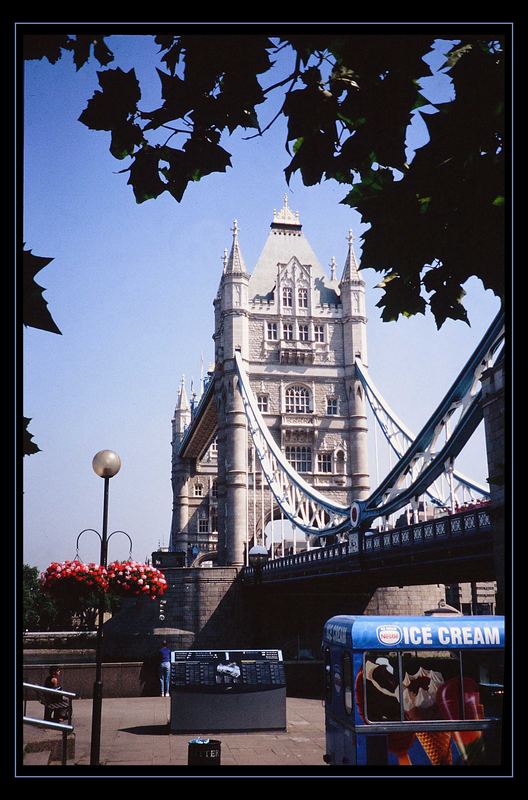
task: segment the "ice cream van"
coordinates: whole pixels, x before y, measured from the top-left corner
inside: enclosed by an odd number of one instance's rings
[[[326,739],[325,762],[332,765],[501,765],[501,729],[504,686],[504,616],[426,616],[422,617],[334,616],[325,623],[322,646],[325,672],[324,694]]]

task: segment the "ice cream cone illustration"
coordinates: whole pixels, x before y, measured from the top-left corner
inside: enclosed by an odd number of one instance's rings
[[[451,743],[451,732],[417,732],[416,735],[419,742],[420,742],[432,765],[447,765],[452,764],[452,756],[450,747]]]
[[[464,677],[464,712],[462,716],[461,705],[460,679],[456,677],[449,680],[439,688],[436,699],[438,708],[443,718],[457,720],[463,717],[467,720],[484,718],[484,710],[480,702],[480,696],[479,687],[471,677]],[[482,731],[455,731],[452,736],[464,762],[468,762],[468,747],[482,737]]]
[[[438,719],[438,710],[436,706],[436,700],[437,692],[444,683],[442,673],[432,670],[426,670],[420,667],[415,674],[410,675],[406,673],[403,682],[403,701],[406,718],[410,720],[423,720]],[[452,764],[451,745],[451,732],[417,732],[416,736],[423,748],[432,765]]]

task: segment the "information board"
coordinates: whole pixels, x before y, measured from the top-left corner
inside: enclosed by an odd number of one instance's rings
[[[282,651],[278,650],[205,650],[203,651],[171,651],[171,689],[180,691],[218,693],[244,693],[286,687]]]

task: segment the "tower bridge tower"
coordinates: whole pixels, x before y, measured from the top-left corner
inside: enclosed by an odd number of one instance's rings
[[[363,390],[353,371],[356,358],[367,364],[365,285],[360,276],[350,231],[341,279],[337,280],[335,258],[327,274],[304,234],[298,212],[291,211],[286,195],[282,209],[274,211],[269,234],[252,273],[248,274],[239,240],[238,222],[233,224],[231,250],[224,255],[223,270],[215,300],[215,334],[214,400],[217,424],[214,459],[209,449],[189,467],[181,463],[190,460],[180,454],[181,436],[173,435],[173,480],[175,488],[171,545],[172,551],[187,550],[211,508],[211,497],[196,495],[198,483],[215,487],[215,520],[217,527],[217,564],[243,566],[250,545],[263,541],[263,529],[269,520],[281,517],[255,456],[237,383],[235,352],[239,351],[260,410],[274,438],[293,467],[313,486],[326,496],[344,504],[369,496],[366,411]],[[210,547],[216,545],[212,534]]]

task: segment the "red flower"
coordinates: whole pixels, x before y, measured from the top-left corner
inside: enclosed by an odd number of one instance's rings
[[[125,562],[114,562],[108,566],[109,592],[123,596],[139,596],[147,595],[153,599],[160,596],[166,591],[167,583],[162,573],[149,565],[131,561]]]
[[[106,591],[108,582],[106,569],[93,563],[87,565],[77,560],[72,561],[52,562],[40,578],[40,584],[43,591],[56,596],[69,597],[73,599],[83,595],[87,595],[96,588]]]

